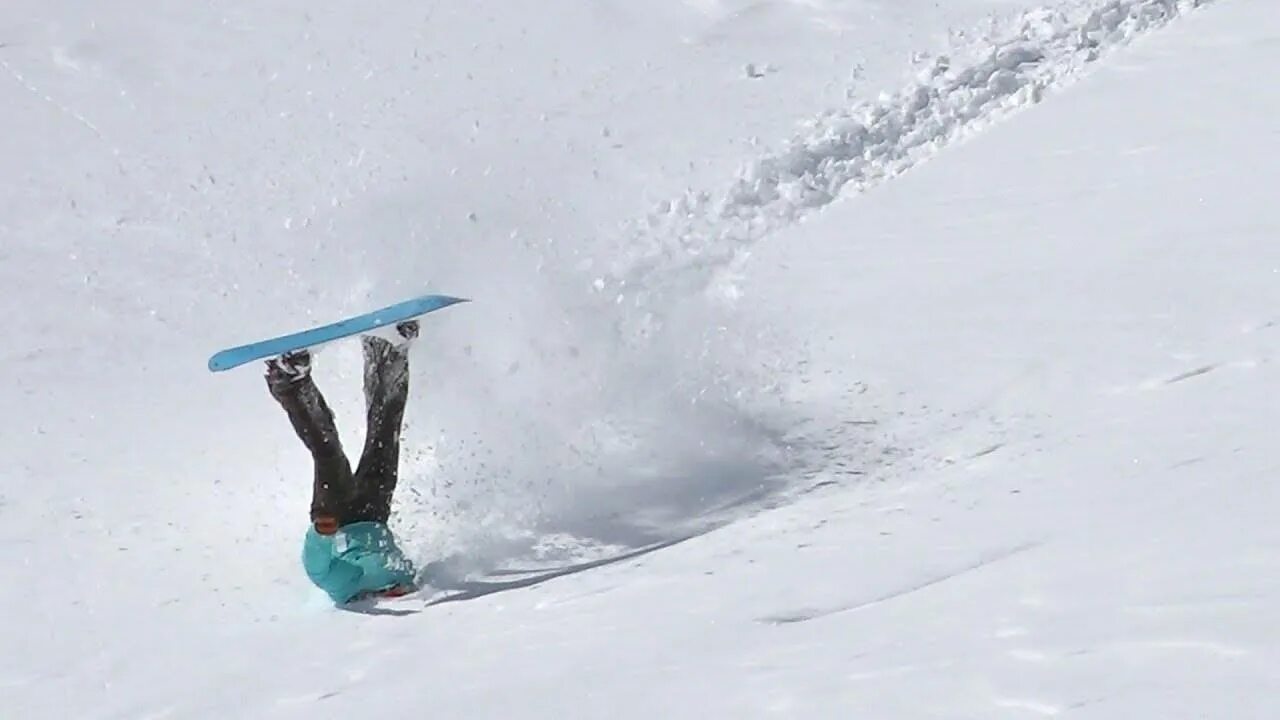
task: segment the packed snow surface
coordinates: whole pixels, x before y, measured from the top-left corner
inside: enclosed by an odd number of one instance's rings
[[[1280,225],[1273,198],[1280,181],[1279,15],[1268,0],[1080,0],[1044,7],[1023,0],[762,2],[172,3],[142,11],[132,3],[13,0],[0,20],[0,308],[10,324],[1,350],[0,539],[7,549],[1,593],[0,716],[19,718],[295,718],[417,715],[478,718],[1280,718],[1280,453]],[[310,462],[252,368],[212,376],[204,360],[217,349],[335,319],[431,290],[475,299],[428,317],[415,350],[401,489],[393,522],[429,586],[410,598],[336,610],[304,578],[297,558],[307,521]],[[362,410],[356,342],[319,353],[315,373],[354,449]]]

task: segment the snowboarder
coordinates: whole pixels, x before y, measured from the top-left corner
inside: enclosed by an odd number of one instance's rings
[[[413,567],[398,546],[387,524],[398,476],[399,440],[408,391],[408,346],[418,333],[418,321],[410,320],[396,325],[397,343],[373,336],[362,337],[364,360],[364,389],[367,413],[367,431],[363,452],[354,473],[341,445],[333,414],[310,375],[312,358],[308,350],[297,350],[266,361],[266,381],[271,394],[286,411],[296,433],[309,450],[314,461],[314,480],[310,512],[311,524],[304,541],[302,558],[307,577],[339,604],[370,597],[402,595],[416,590]]]

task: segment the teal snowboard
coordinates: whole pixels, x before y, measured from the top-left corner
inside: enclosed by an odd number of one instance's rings
[[[467,300],[461,298],[439,295],[426,295],[382,308],[375,311],[341,320],[330,324],[283,336],[251,343],[217,352],[208,361],[209,370],[213,372],[225,371],[253,361],[278,356],[288,352],[317,346],[325,343],[355,335],[360,335],[430,313]]]

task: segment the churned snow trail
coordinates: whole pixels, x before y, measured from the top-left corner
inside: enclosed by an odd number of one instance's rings
[[[1095,0],[1028,11],[1008,21],[994,21],[989,31],[923,63],[915,80],[899,91],[849,109],[828,112],[810,120],[794,138],[746,166],[728,189],[720,192],[691,192],[659,205],[650,215],[623,232],[629,241],[615,261],[610,276],[596,281],[596,288],[639,311],[639,329],[650,332],[664,297],[706,288],[732,296],[735,262],[771,233],[827,205],[845,193],[864,191],[917,165],[950,144],[1041,100],[1044,94],[1075,82],[1090,65],[1110,52],[1214,0]]]

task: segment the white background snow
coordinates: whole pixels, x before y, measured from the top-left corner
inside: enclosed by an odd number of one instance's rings
[[[1280,451],[1280,231],[1274,192],[1280,185],[1280,13],[1270,0],[1078,0],[1046,7],[1024,0],[757,2],[268,2],[139,3],[11,0],[0,11],[0,367],[0,545],[0,718],[413,717],[536,718],[1280,718]],[[212,376],[203,365],[213,350],[338,318],[429,290],[476,300],[430,317],[417,348],[396,527],[433,587],[422,595],[353,612],[335,609],[304,578],[297,557],[307,521],[310,462],[253,368]],[[360,447],[359,353],[351,343],[319,354],[316,372],[352,449]]]

